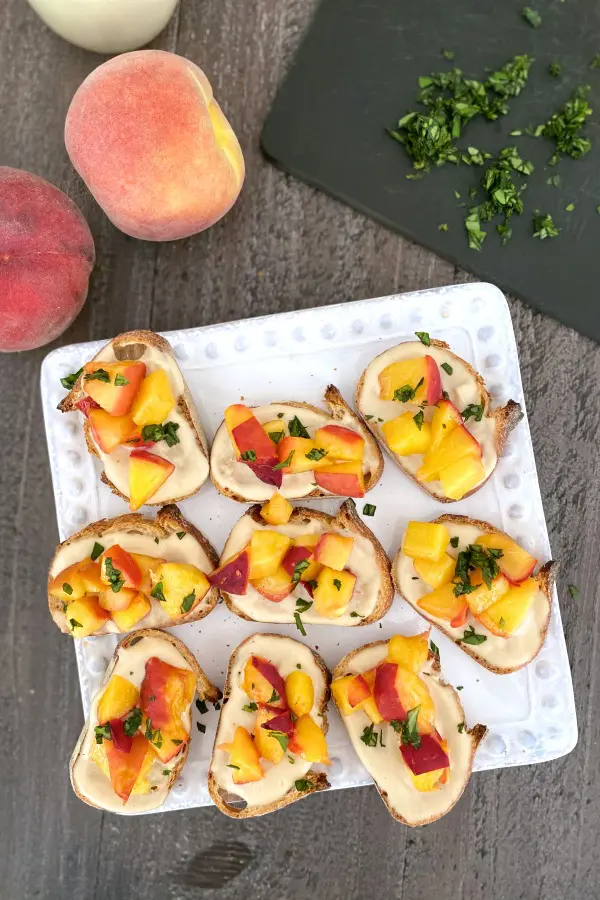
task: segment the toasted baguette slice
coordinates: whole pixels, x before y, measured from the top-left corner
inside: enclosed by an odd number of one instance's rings
[[[292,475],[284,474],[282,486],[277,488],[260,480],[245,463],[237,461],[225,422],[223,420],[214,438],[210,461],[211,478],[218,491],[236,501],[246,503],[267,500],[278,490],[287,499],[298,499],[339,496],[315,484],[315,479],[313,470]],[[330,384],[323,395],[330,413],[308,403],[289,401],[272,403],[266,406],[252,407],[253,413],[263,425],[279,418],[284,426],[295,416],[299,417],[311,437],[316,429],[329,425],[339,425],[350,429],[361,435],[365,441],[365,452],[363,460],[364,493],[370,491],[380,479],[383,469],[383,456],[365,421],[350,408],[336,387]],[[343,497],[351,492],[343,491]],[[273,444],[276,457],[277,448]]]
[[[357,409],[369,422],[369,426],[400,468],[427,493],[441,502],[457,502],[444,493],[441,481],[422,481],[416,474],[424,459],[422,454],[402,456],[392,451],[386,440],[382,425],[408,411],[417,414],[421,408],[414,402],[401,402],[380,399],[379,375],[390,364],[411,358],[430,356],[437,364],[441,381],[441,388],[448,394],[448,398],[461,414],[470,405],[483,406],[483,414],[479,422],[473,415],[464,420],[464,425],[482,447],[482,463],[485,475],[478,484],[459,498],[463,499],[479,490],[492,474],[509,434],[523,417],[520,405],[511,399],[503,408],[490,409],[491,399],[481,376],[465,361],[450,351],[449,345],[442,341],[431,339],[429,347],[418,341],[404,342],[377,356],[362,374],[358,383],[355,400]],[[431,417],[426,406],[423,410],[426,421]],[[452,371],[450,375],[442,363]]]
[[[314,690],[314,702],[310,715],[326,735],[328,729],[327,708],[331,675],[320,655],[304,644],[287,636],[265,633],[256,633],[245,639],[234,651],[230,659],[221,709],[208,776],[209,792],[216,806],[231,818],[247,818],[262,815],[282,808],[317,791],[321,791],[330,787],[325,773],[312,768],[313,764],[288,751],[277,765],[261,760],[265,777],[259,781],[242,784],[234,784],[228,753],[217,748],[222,744],[231,741],[236,727],[241,726],[252,732],[255,726],[256,711],[242,709],[250,701],[242,686],[243,673],[247,661],[254,655],[260,656],[274,664],[284,679],[299,667],[312,678]]]
[[[146,375],[158,368],[166,369],[176,405],[166,419],[178,424],[177,436],[180,442],[171,447],[163,440],[150,447],[150,452],[166,459],[175,465],[175,469],[145,505],[159,505],[181,501],[195,494],[208,478],[209,472],[207,440],[193,400],[168,341],[152,331],[136,330],[119,335],[104,346],[93,358],[93,362],[141,361],[146,364]],[[94,439],[88,418],[84,416],[83,425],[88,451],[100,459],[104,467],[100,478],[114,493],[126,501],[130,500],[127,457],[135,447],[118,446],[111,454],[103,453]],[[82,373],[71,390],[57,408],[63,412],[80,412],[76,404],[87,396],[84,391],[84,373]]]
[[[394,595],[394,587],[390,572],[390,563],[383,548],[375,536],[359,517],[353,500],[349,499],[342,503],[335,516],[311,508],[295,507],[286,525],[271,526],[261,517],[261,505],[251,506],[231,531],[222,554],[221,563],[231,558],[249,544],[253,533],[259,530],[275,531],[292,538],[307,535],[319,535],[329,532],[352,538],[354,542],[346,567],[357,579],[349,605],[342,615],[326,617],[317,612],[310,587],[300,580],[287,597],[279,602],[267,598],[248,582],[246,594],[237,594],[221,589],[222,596],[229,609],[240,617],[251,621],[294,624],[298,613],[297,600],[312,602],[312,606],[301,614],[302,623],[313,625],[363,626],[382,618],[390,608]]]
[[[218,566],[218,555],[202,532],[186,520],[174,504],[161,508],[153,520],[136,513],[100,520],[87,526],[60,544],[55,552],[49,568],[48,587],[56,575],[69,566],[90,557],[96,542],[105,548],[117,542],[126,551],[155,557],[171,562],[189,562],[207,575]],[[134,627],[170,627],[195,621],[205,617],[215,606],[219,598],[219,591],[212,585],[202,599],[188,612],[173,618],[162,608],[159,599],[150,597],[151,609]],[[60,630],[77,638],[77,627],[73,630],[69,624],[68,605],[65,609],[62,599],[48,593],[48,602],[51,615]],[[116,622],[111,617],[94,635],[122,633]]]
[[[431,791],[422,792],[415,787],[410,772],[402,757],[400,749],[400,734],[386,721],[375,725],[361,708],[346,716],[337,707],[358,757],[373,779],[375,785],[390,813],[395,819],[409,826],[425,825],[440,818],[448,812],[460,798],[470,777],[475,752],[487,732],[487,728],[479,724],[468,730],[465,725],[465,717],[458,693],[441,677],[438,657],[429,650],[427,660],[417,673],[429,691],[435,707],[434,725],[441,737],[447,742],[450,771],[446,783]],[[376,641],[350,652],[338,663],[333,673],[334,679],[364,673],[385,661],[388,653],[388,641]],[[371,746],[360,739],[368,727],[378,739],[377,746]]]
[[[150,657],[157,656],[174,667],[190,669],[197,677],[196,692],[199,699],[215,702],[220,698],[220,691],[206,676],[194,656],[182,642],[173,636],[159,630],[146,628],[130,633],[117,647],[104,676],[101,687],[93,699],[89,716],[83,728],[70,760],[69,770],[72,787],[78,797],[90,806],[125,815],[133,815],[147,812],[163,805],[173,785],[183,770],[189,751],[192,736],[191,731],[192,709],[189,710],[189,739],[181,745],[181,750],[165,764],[157,757],[146,777],[151,787],[144,793],[133,792],[126,803],[114,792],[110,780],[93,760],[89,758],[96,743],[94,729],[97,724],[97,708],[100,699],[113,674],[120,674],[139,688],[144,678],[145,664]]]
[[[558,563],[550,560],[531,576],[538,582],[538,590],[524,619],[515,632],[505,637],[491,632],[469,612],[466,622],[458,627],[452,627],[448,621],[431,615],[418,605],[418,600],[433,589],[419,577],[412,559],[404,554],[401,546],[391,566],[397,591],[416,611],[454,641],[458,647],[490,671],[500,674],[507,674],[522,668],[537,656],[546,638],[551,614],[552,592]],[[458,547],[448,546],[447,553],[454,557],[482,533],[497,534],[512,539],[506,533],[484,521],[465,516],[445,514],[434,520],[446,526],[451,539],[458,537]],[[485,639],[477,644],[464,642],[465,633],[472,628]]]

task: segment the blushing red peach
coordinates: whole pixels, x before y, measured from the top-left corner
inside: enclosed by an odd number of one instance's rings
[[[95,260],[94,242],[89,228],[81,212],[63,192],[42,178],[21,170],[0,166],[0,194],[2,198],[0,209],[0,351],[19,351],[40,347],[55,339],[67,328],[79,313],[86,299],[89,279]]]
[[[244,160],[237,138],[215,99],[210,83],[200,68],[190,61],[175,54],[157,50],[145,50],[127,53],[107,61],[92,72],[76,92],[67,114],[65,129],[65,144],[72,163],[109,219],[125,233],[144,240],[169,241],[190,236],[211,226],[226,214],[236,201],[244,180]]]

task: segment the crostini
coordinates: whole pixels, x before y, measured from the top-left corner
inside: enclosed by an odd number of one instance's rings
[[[396,556],[392,568],[397,591],[416,611],[446,634],[465,652],[491,671],[501,674],[513,672],[530,662],[538,653],[546,637],[551,611],[551,596],[557,563],[548,562],[535,572],[538,561],[508,535],[484,521],[456,515],[443,515],[433,522],[409,522],[401,547]]]
[[[314,792],[330,787],[324,772],[313,770],[313,765],[326,766],[330,764],[326,740],[328,725],[326,713],[331,676],[321,657],[307,646],[291,638],[274,634],[254,634],[241,643],[231,655],[223,700],[208,777],[209,794],[220,810],[234,818],[258,816],[286,806]]]
[[[144,505],[159,505],[183,500],[197,492],[209,476],[208,445],[193,400],[167,340],[151,331],[133,331],[120,335],[109,342],[78,372],[61,381],[72,388],[57,408],[63,412],[81,411],[88,451],[99,458],[105,468],[100,477],[114,493],[128,501],[132,512]]]
[[[48,579],[48,598],[50,613],[60,629],[76,638],[129,631],[134,627],[167,627],[195,621],[207,615],[217,603],[219,592],[208,580],[218,563],[218,554],[201,532],[184,518],[176,506],[170,505],[159,510],[154,520],[136,513],[94,522],[59,545],[51,562]]]
[[[502,408],[490,409],[490,396],[480,375],[465,361],[451,352],[447,344],[422,333],[421,340],[401,343],[376,357],[361,376],[356,393],[356,406],[399,467],[425,491],[442,502],[454,502],[479,490],[493,472],[508,435],[523,417],[520,405],[511,400]]]
[[[408,826],[424,825],[442,817],[453,807],[463,792],[470,777],[475,751],[488,730],[481,724],[467,730],[463,709],[457,692],[441,678],[438,656],[429,649],[428,632],[411,637],[396,635],[388,641],[380,641],[366,645],[346,655],[335,668],[331,691],[356,753],[371,776],[391,815]]]
[[[324,396],[330,412],[302,402],[281,402],[253,408],[240,404],[229,405],[214,440],[210,460],[211,479],[219,492],[239,502],[255,502],[267,500],[276,492],[288,499],[329,496],[333,495],[361,497],[377,483],[383,470],[383,458],[377,443],[366,424],[346,403],[337,388],[330,384]]]
[[[226,543],[219,568],[209,575],[210,582],[218,587],[228,607],[239,616],[252,621],[295,624],[304,635],[304,624],[324,624],[346,626],[366,625],[383,617],[393,602],[394,590],[387,555],[373,534],[357,515],[355,503],[350,499],[342,503],[336,516],[303,507],[294,508],[279,493],[263,504],[252,506],[233,528]]]
[[[70,761],[70,779],[76,795],[86,803],[97,808],[127,815],[142,813],[160,807],[180,774],[187,758],[191,739],[191,708],[196,692],[200,700],[218,701],[221,692],[209,681],[194,657],[180,640],[156,629],[142,629],[126,637],[116,649],[100,689],[93,699],[88,719],[84,726]]]

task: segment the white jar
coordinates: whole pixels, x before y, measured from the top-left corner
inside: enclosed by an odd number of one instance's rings
[[[85,49],[104,54],[114,54],[133,50],[143,46],[153,40],[167,24],[179,0],[27,0],[48,26],[66,40]]]

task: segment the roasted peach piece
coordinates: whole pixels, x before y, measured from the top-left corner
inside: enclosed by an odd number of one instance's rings
[[[283,467],[281,470],[284,475],[311,471],[320,466],[322,460],[315,460],[308,455],[318,448],[312,439],[307,438],[297,437],[284,437],[277,445],[277,456],[280,464],[289,460],[289,465]]]
[[[321,465],[314,472],[315,483],[321,488],[333,494],[350,497],[363,497],[365,492],[362,462],[343,462],[331,465]]]
[[[286,524],[289,520],[293,511],[293,505],[277,491],[261,508],[261,516],[268,524],[275,525]]]
[[[315,560],[325,566],[340,571],[344,569],[347,564],[351,554],[354,542],[353,537],[346,537],[337,533],[327,532],[321,536],[315,548],[314,555]]]
[[[132,739],[130,750],[126,752],[118,749],[112,741],[106,741],[106,751],[112,787],[125,804],[130,796],[146,759],[148,753],[153,754],[152,748],[142,734],[136,734]]]
[[[123,587],[136,590],[140,588],[142,580],[142,573],[134,558],[117,543],[104,550],[99,560],[101,573],[101,579],[105,586],[105,590],[110,587],[116,593]]]
[[[290,710],[298,717],[310,713],[314,703],[314,686],[311,678],[305,671],[294,669],[288,675],[285,680],[285,692],[288,705]]]
[[[429,522],[409,521],[403,540],[402,549],[405,555],[414,559],[423,559],[438,563],[445,552],[450,540],[448,531],[444,524]]]
[[[114,610],[111,617],[121,632],[130,630],[143,618],[151,611],[151,602],[145,594],[137,592],[125,610]]]
[[[431,436],[432,438],[430,450],[432,451],[436,449],[445,437],[446,437],[457,427],[463,425],[463,420],[460,411],[448,400],[443,399],[438,402],[431,421]]]
[[[195,608],[210,589],[209,581],[203,572],[191,564],[163,562],[156,567],[153,574],[155,582],[153,595],[160,601],[161,608],[173,618],[185,615]]]
[[[474,616],[480,616],[487,608],[491,606],[503,596],[509,589],[509,581],[500,573],[491,581],[491,587],[488,587],[483,578],[481,570],[478,569],[470,574],[470,578],[471,584],[476,586],[475,590],[465,595],[464,598]]]
[[[111,678],[99,701],[97,713],[99,724],[103,724],[113,719],[120,719],[136,706],[139,696],[139,689],[122,675],[114,674]]]
[[[290,576],[283,567],[279,567],[273,574],[265,576],[253,582],[253,587],[263,596],[267,599],[273,602],[280,602],[286,598],[292,591],[294,587]]]
[[[60,599],[65,603],[68,603],[83,596],[86,592],[86,584],[80,573],[81,563],[77,563],[67,567],[56,575],[49,584],[49,593],[54,596]]]
[[[324,566],[319,574],[317,587],[313,590],[313,598],[316,611],[322,616],[329,618],[339,617],[344,614],[352,597],[357,578],[353,573],[346,571],[341,572]]]
[[[208,574],[208,579],[211,584],[221,589],[230,593],[242,595],[246,593],[249,580],[248,574],[250,567],[250,551],[248,546],[238,553],[228,559],[212,572]]]
[[[83,390],[90,397],[104,410],[114,416],[123,416],[128,414],[146,372],[146,367],[143,362],[135,361],[129,361],[109,363],[97,360],[85,363],[83,377]]]
[[[288,748],[291,752],[299,755],[307,761],[326,765],[330,765],[325,735],[321,729],[310,715],[306,714],[299,717],[296,722],[293,735],[289,743]]]
[[[81,597],[69,604],[65,613],[73,637],[82,638],[90,636],[103,627],[105,623],[110,617],[110,613],[102,608],[94,597]]]
[[[459,500],[471,491],[486,478],[485,470],[480,460],[472,457],[464,457],[441,471],[439,476],[445,496],[452,500]]]
[[[456,562],[448,553],[443,553],[439,560],[435,561],[418,558],[414,559],[414,568],[420,578],[428,584],[431,588],[436,589],[452,580],[455,572]]]
[[[218,745],[217,749],[229,753],[233,781],[237,784],[242,784],[261,780],[264,776],[260,763],[258,748],[247,730],[241,726],[237,726],[232,741]]]
[[[459,425],[446,436],[435,449],[426,454],[423,463],[417,471],[417,478],[424,481],[431,481],[439,478],[441,471],[466,457],[471,457],[480,461],[482,456],[481,446],[464,425]]]
[[[393,635],[388,644],[388,653],[387,660],[393,662],[414,673],[418,673],[422,668],[428,657],[428,638],[429,632],[426,632],[413,636]]]
[[[405,412],[399,416],[383,423],[381,427],[387,443],[392,451],[401,456],[408,456],[418,454],[425,454],[431,446],[432,437],[430,424],[420,418],[416,418],[412,412]]]
[[[497,560],[500,570],[512,584],[518,584],[528,578],[532,573],[537,563],[535,558],[506,535],[485,533],[478,536],[475,543],[487,549],[496,549],[502,551],[502,555]]]
[[[360,434],[348,428],[334,424],[317,429],[314,436],[314,443],[317,448],[325,450],[330,459],[348,461],[361,461],[364,455],[365,441]]]
[[[482,624],[491,632],[502,637],[508,636],[516,631],[528,612],[539,589],[537,582],[534,578],[529,578],[511,587],[502,597],[480,614],[479,618]]]
[[[129,482],[130,508],[133,512],[138,509],[154,495],[175,469],[174,465],[166,459],[143,450],[135,450],[130,454],[129,465]]]
[[[271,575],[276,572],[292,542],[291,538],[276,531],[265,529],[258,529],[253,531],[250,546],[250,566],[249,577],[251,581]]]
[[[118,416],[110,414],[101,408],[90,409],[88,417],[94,441],[104,453],[110,454],[120,445],[140,436],[139,428],[129,415]]]
[[[257,656],[251,656],[246,663],[242,687],[251,700],[260,704],[281,708],[286,708],[287,704],[284,680],[275,666],[267,660]]]
[[[447,583],[439,588],[423,596],[417,601],[417,605],[426,612],[433,616],[450,622],[451,624],[456,621],[457,625],[451,625],[456,628],[460,622],[461,618],[465,616],[468,609],[464,596],[457,597],[454,593],[455,584],[451,583]]]
[[[168,375],[165,370],[159,368],[149,373],[143,380],[132,404],[130,414],[134,422],[141,428],[147,425],[163,423],[177,403],[171,389]]]

